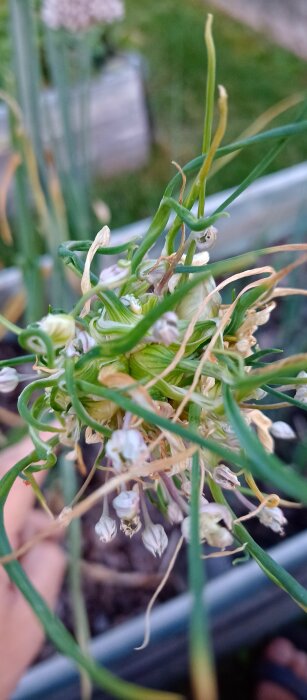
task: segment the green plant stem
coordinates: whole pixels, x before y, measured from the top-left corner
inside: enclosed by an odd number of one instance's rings
[[[243,525],[239,523],[233,526],[233,533],[240,543],[246,544],[246,550],[253,558],[268,577],[277,585],[290,595],[297,604],[307,613],[307,590],[286,571],[283,567],[278,564],[256,543]],[[208,481],[213,498],[216,502],[226,506],[229,510],[229,505],[223,494],[222,489],[209,477]]]
[[[207,62],[208,60],[205,108],[204,129],[203,135],[202,152],[203,154],[208,153],[210,146],[211,140],[214,106],[215,78],[216,64],[215,48],[212,33],[212,26],[213,18],[211,14],[208,14],[205,30],[205,40],[207,51]],[[206,180],[203,180],[199,193],[198,216],[200,217],[204,216],[205,202]]]
[[[205,581],[205,571],[201,556],[199,512],[200,494],[200,474],[199,453],[197,452],[193,455],[191,481],[192,485],[191,498],[191,531],[189,547],[189,585],[193,598],[190,625],[190,664],[191,680],[194,700],[217,700],[218,696],[211,644],[208,619],[203,597],[203,592]],[[191,403],[189,414],[189,425],[194,430],[198,428],[200,416],[200,410]]]
[[[90,634],[89,624],[82,590],[81,559],[81,540],[82,536],[80,520],[75,519],[70,524],[68,528],[67,539],[69,555],[68,568],[69,583],[71,602],[73,613],[75,635],[81,651],[85,654],[87,653]],[[75,464],[62,456],[60,459],[60,472],[63,489],[64,498],[67,505],[71,503],[78,489]],[[90,700],[92,693],[92,686],[88,674],[81,671],[80,675],[81,687],[81,700]]]

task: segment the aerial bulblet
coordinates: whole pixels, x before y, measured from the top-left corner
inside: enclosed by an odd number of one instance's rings
[[[71,316],[67,314],[53,314],[51,313],[42,318],[38,325],[51,339],[55,348],[60,348],[71,342],[75,336],[75,319]]]

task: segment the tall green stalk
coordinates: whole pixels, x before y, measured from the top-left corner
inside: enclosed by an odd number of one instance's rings
[[[199,506],[200,502],[200,487],[201,479],[199,457],[199,453],[197,452],[193,455],[191,480],[192,484],[191,501],[191,524],[189,550],[189,587],[193,598],[190,622],[189,648],[190,652],[190,673],[194,700],[218,700],[218,696],[207,613],[203,597],[205,581],[205,572],[201,557],[202,550],[200,540]],[[191,429],[198,429],[201,409],[191,403],[189,414],[189,421]]]

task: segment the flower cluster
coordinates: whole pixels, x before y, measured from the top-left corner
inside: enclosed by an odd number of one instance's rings
[[[102,494],[102,514],[96,526],[96,534],[103,543],[109,543],[120,531],[130,538],[140,533],[144,546],[155,556],[161,556],[168,545],[167,531],[175,526],[187,542],[190,538],[191,512],[191,471],[193,454],[197,449],[202,477],[199,495],[199,528],[201,542],[222,552],[235,542],[234,515],[227,505],[207,500],[212,484],[226,494],[231,491],[248,512],[243,518],[257,517],[262,524],[283,535],[286,522],[279,496],[262,493],[249,472],[239,468],[241,449],[239,437],[224,407],[223,386],[241,387],[238,396],[241,415],[247,429],[256,436],[268,455],[274,451],[274,440],[293,440],[297,437],[292,427],[283,421],[272,422],[261,405],[268,393],[262,388],[261,369],[252,366],[259,351],[256,336],[257,328],[268,321],[275,305],[273,284],[257,295],[254,288],[251,302],[240,308],[238,302],[224,303],[222,289],[228,281],[221,283],[218,289],[210,272],[200,275],[188,274],[183,293],[178,293],[182,284],[181,265],[186,263],[183,251],[175,270],[172,256],[162,256],[157,259],[144,258],[137,272],[132,274],[129,247],[128,255],[102,270],[95,286],[91,287],[90,272],[93,256],[102,245],[109,245],[111,231],[105,226],[88,250],[81,284],[84,295],[71,313],[50,313],[27,331],[26,346],[38,356],[34,366],[39,382],[33,382],[33,396],[38,389],[43,394],[32,405],[35,417],[31,432],[34,436],[39,415],[52,414],[60,425],[59,442],[70,449],[77,460],[80,456],[79,438],[84,435],[86,443],[96,443],[101,452],[101,463],[108,495]],[[193,402],[199,409],[198,435],[204,444],[186,438],[180,433],[189,427],[189,407]],[[15,388],[19,380],[18,372],[12,366],[0,370],[0,391],[5,392]],[[301,371],[289,389],[295,391],[296,400],[306,403],[306,371]],[[194,268],[206,268],[210,261],[208,250],[202,250],[193,257]],[[201,236],[201,247],[208,237],[211,244],[217,233],[215,229]],[[27,418],[31,423],[31,408],[26,404]]]
[[[50,28],[56,30],[62,28],[72,32],[78,32],[87,30],[92,25],[101,23],[106,24],[110,24],[123,18],[124,14],[124,6],[122,0],[43,0],[42,14],[42,18],[45,24]]]

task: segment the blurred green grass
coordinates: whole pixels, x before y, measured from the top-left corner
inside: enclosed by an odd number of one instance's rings
[[[126,47],[140,51],[144,55],[147,72],[148,100],[153,126],[155,144],[149,165],[140,171],[96,184],[96,192],[109,204],[112,214],[112,227],[119,226],[146,216],[154,212],[166,183],[174,171],[171,161],[175,160],[181,164],[200,153],[202,138],[206,62],[203,35],[205,16],[210,7],[201,0],[126,0],[126,18],[124,28]],[[282,99],[296,92],[307,91],[307,67],[305,62],[269,42],[244,26],[215,11],[213,27],[217,54],[217,81],[225,86],[229,95],[229,125],[225,142],[233,139],[263,112]],[[208,193],[236,185],[244,177],[265,153],[267,146],[242,153],[232,163],[213,177],[209,184]],[[304,160],[307,156],[307,138],[303,137],[291,140],[270,168],[271,172]],[[289,121],[297,114],[297,107],[274,122],[274,126]]]

